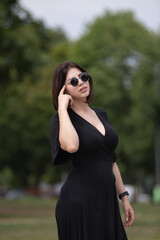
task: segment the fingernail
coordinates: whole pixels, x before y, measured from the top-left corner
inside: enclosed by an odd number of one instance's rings
[[[128,218],[126,218],[126,221],[128,221]]]

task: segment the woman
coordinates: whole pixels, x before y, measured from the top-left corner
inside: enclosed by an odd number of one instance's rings
[[[84,68],[75,63],[66,61],[60,64],[55,70],[53,78],[53,87],[52,91],[54,108],[58,111],[50,120],[51,138],[52,160],[54,165],[63,164],[71,160],[72,167],[64,184],[61,189],[60,196],[56,205],[55,213],[57,224],[59,240],[126,240],[127,238],[124,228],[131,225],[134,220],[134,213],[128,199],[128,193],[125,189],[116,161],[115,149],[118,143],[118,135],[109,122],[107,114],[103,109],[97,108],[91,108],[88,104],[93,100],[93,86],[92,79]],[[122,201],[123,208],[125,212],[125,221],[123,226],[119,210],[117,194]]]

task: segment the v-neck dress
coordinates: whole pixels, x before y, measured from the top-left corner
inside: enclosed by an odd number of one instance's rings
[[[72,123],[79,137],[79,149],[74,153],[69,153],[65,151],[60,147],[59,138],[59,123],[58,112],[50,118],[50,129],[51,145],[52,161],[53,165],[57,165],[64,164],[71,160],[72,166],[64,183],[61,189],[59,198],[56,205],[55,214],[57,225],[58,236],[59,240],[127,240],[125,229],[124,229],[120,213],[115,184],[116,180],[112,169],[112,165],[117,159],[115,151],[118,144],[118,136],[116,132],[109,121],[107,113],[103,109],[97,108],[92,108],[99,118],[105,129],[105,134],[103,135],[99,130],[86,120],[70,108],[68,108],[68,113]]]

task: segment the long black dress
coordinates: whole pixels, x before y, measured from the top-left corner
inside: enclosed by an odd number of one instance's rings
[[[95,127],[70,108],[67,109],[72,123],[78,133],[80,145],[78,151],[74,153],[69,153],[61,149],[58,138],[59,128],[59,124],[58,113],[52,116],[50,121],[52,157],[53,165],[63,164],[71,160],[72,167],[68,175],[66,180],[61,189],[60,196],[56,204],[55,215],[57,223],[58,234],[59,240],[127,240],[127,238],[120,215],[119,207],[115,185],[115,178],[112,169],[112,164],[116,159],[115,149],[118,143],[118,135],[111,125],[108,119],[107,113],[103,110],[99,108],[92,108],[96,113],[105,128],[105,136]]]

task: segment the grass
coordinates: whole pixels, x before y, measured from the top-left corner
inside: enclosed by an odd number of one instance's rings
[[[57,199],[26,198],[23,199],[19,199],[8,201],[1,199],[0,202],[0,239],[3,240],[58,240],[57,231],[56,221],[54,215],[54,211]],[[132,204],[135,212],[135,220],[134,224],[130,227],[126,229],[127,234],[129,240],[160,240],[160,206],[156,206],[151,204],[138,204]],[[124,219],[123,210],[122,212],[122,219]]]
[[[135,214],[135,220],[132,226],[128,228],[126,228],[126,230],[129,240],[160,240],[160,205],[146,204],[138,203],[140,204],[132,204]],[[124,220],[123,213],[122,215],[122,216]]]
[[[0,239],[3,240],[45,240],[43,239],[52,240],[58,240],[57,234],[57,230],[56,223],[54,216],[54,208],[56,203],[55,199],[28,198],[27,198],[23,199],[18,199],[10,201],[0,200]]]

